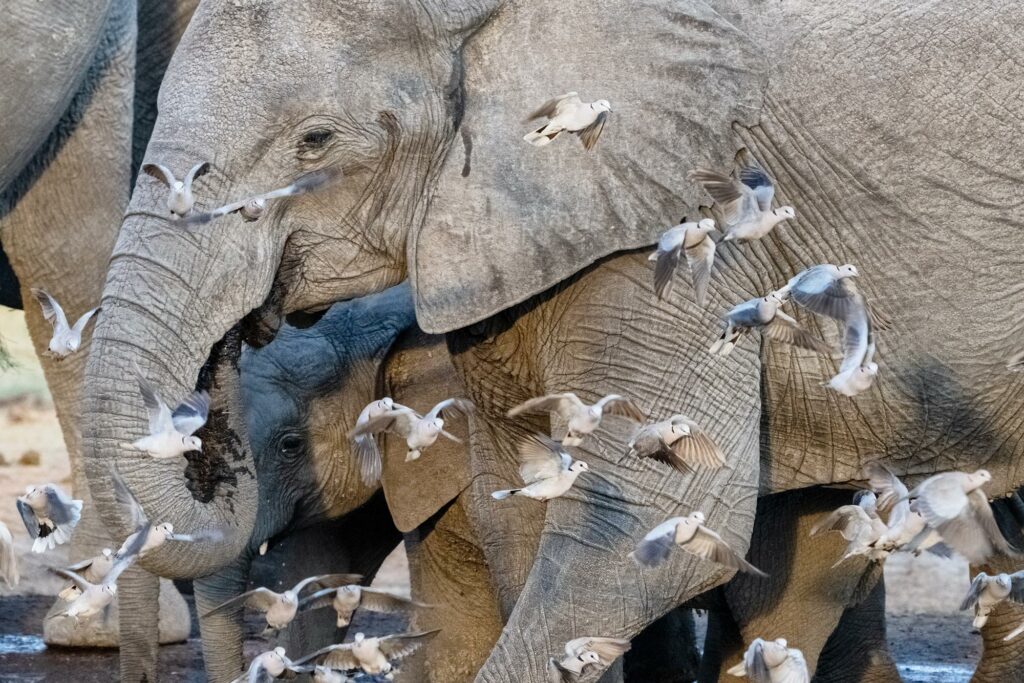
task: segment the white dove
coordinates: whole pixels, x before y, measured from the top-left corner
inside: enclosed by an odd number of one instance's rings
[[[202,445],[201,439],[194,435],[206,422],[209,413],[210,399],[206,391],[194,391],[172,411],[168,405],[156,392],[155,388],[142,375],[136,367],[137,380],[148,415],[148,435],[126,446],[149,453],[153,457],[165,459],[179,457],[190,451],[201,451]]]
[[[348,671],[358,669],[370,675],[391,673],[393,667],[391,661],[409,656],[438,633],[440,629],[431,631],[388,635],[381,637],[367,638],[363,632],[356,633],[353,642],[328,646],[302,658],[297,663],[313,662],[330,668]]]
[[[877,495],[877,510],[889,513],[886,521],[887,531],[872,544],[872,548],[889,553],[906,549],[927,527],[924,517],[918,512],[911,510],[908,489],[894,473],[881,463],[872,462],[865,465],[865,473],[871,488]],[[939,555],[948,555],[948,549],[942,543],[941,537],[935,530],[931,531],[917,541],[914,551],[915,555],[927,550]]]
[[[737,553],[715,532],[704,525],[705,517],[702,512],[696,511],[685,517],[674,517],[660,524],[648,533],[629,556],[643,566],[651,567],[659,565],[665,561],[674,547],[678,547],[689,553],[724,566],[760,576],[767,576],[764,572],[752,565]]]
[[[671,292],[676,269],[679,263],[681,254],[685,252],[692,278],[696,302],[698,306],[704,306],[715,255],[716,246],[709,233],[716,229],[715,221],[707,217],[696,222],[689,222],[685,216],[679,224],[669,229],[660,236],[656,251],[650,255],[648,260],[656,261],[654,280],[654,286],[657,297],[661,300]]]
[[[776,291],[765,296],[749,300],[736,306],[727,313],[724,319],[724,330],[710,348],[709,353],[726,356],[730,354],[740,337],[747,333],[752,329],[760,329],[763,335],[773,340],[827,355],[830,351],[826,342],[814,336],[806,330],[793,318],[779,309],[785,300]]]
[[[512,417],[525,413],[556,412],[567,424],[567,432],[561,443],[566,446],[577,446],[582,443],[583,437],[594,432],[600,425],[605,414],[622,416],[642,423],[646,418],[630,399],[617,394],[611,394],[603,397],[591,406],[585,403],[572,392],[546,395],[530,399],[508,411],[508,416]]]
[[[322,189],[343,175],[340,167],[333,167],[304,174],[287,186],[230,203],[210,211],[191,215],[185,221],[190,224],[207,223],[221,216],[237,213],[247,222],[257,221],[264,214],[268,201],[281,198],[298,196]]]
[[[805,659],[801,651],[795,648],[789,648],[786,640],[781,638],[773,641],[767,641],[757,638],[751,644],[745,653],[743,662],[732,667],[727,671],[732,676],[749,678],[752,683],[809,683],[810,677]]]
[[[51,323],[53,331],[47,350],[44,355],[59,360],[63,359],[79,350],[85,328],[96,313],[100,311],[100,306],[86,312],[71,327],[62,308],[56,300],[44,290],[39,288],[32,288],[31,292],[36,298],[41,307],[45,320]]]
[[[810,535],[815,536],[823,532],[838,531],[848,543],[845,553],[833,567],[856,555],[866,555],[875,562],[884,559],[888,553],[873,547],[873,544],[887,532],[888,528],[879,516],[877,509],[877,497],[872,491],[862,490],[854,494],[854,504],[842,506],[835,510],[811,529]]]
[[[116,557],[111,567],[98,583],[87,580],[78,574],[64,569],[51,569],[52,572],[74,583],[75,591],[61,591],[73,599],[60,615],[76,619],[87,618],[107,610],[116,596],[117,590],[116,581],[123,572],[137,560],[143,540],[138,537],[130,537],[132,543],[125,549],[125,553]]]
[[[564,495],[573,485],[580,474],[590,470],[585,462],[574,460],[561,444],[541,434],[534,434],[519,445],[520,462],[519,473],[525,485],[524,488],[496,491],[491,494],[494,499],[503,500],[511,496],[521,496],[542,501],[547,501]]]
[[[141,166],[144,172],[165,184],[169,189],[166,203],[167,209],[176,218],[181,218],[186,216],[191,212],[195,202],[192,192],[192,185],[194,180],[208,173],[210,169],[210,164],[206,162],[193,166],[181,181],[177,180],[172,171],[164,165],[156,163],[148,163]]]
[[[350,677],[341,670],[336,670],[326,666],[318,665],[314,668],[312,678],[314,683],[355,683],[355,679]]]
[[[699,466],[717,469],[725,464],[725,455],[718,446],[696,422],[681,413],[662,421],[640,426],[634,433],[627,445],[627,455],[643,458],[650,458],[667,464],[680,472],[688,472]]]
[[[960,606],[961,610],[973,608],[975,616],[973,626],[978,629],[984,627],[992,611],[1001,603],[1007,600],[1024,604],[1024,571],[1019,571],[1013,574],[1002,573],[994,575],[989,575],[984,572],[979,572],[972,581],[970,588]]]
[[[17,585],[20,579],[17,558],[17,553],[14,546],[12,534],[7,526],[2,522],[0,522],[0,578],[2,578],[8,587],[13,587]]]
[[[350,624],[352,616],[356,609],[364,609],[375,612],[390,613],[410,613],[427,606],[385,591],[357,585],[345,585],[338,587],[331,587],[320,590],[302,599],[298,606],[299,610],[316,609],[331,607],[336,611],[336,627],[342,628]]]
[[[582,637],[568,641],[564,648],[565,656],[560,659],[553,657],[549,659],[548,670],[548,683],[574,683],[580,680],[580,676],[588,669],[599,669],[607,667],[630,649],[630,641],[616,638],[598,637]]]
[[[302,591],[308,587],[318,590],[322,588],[332,588],[361,581],[363,576],[355,574],[328,574],[305,578],[291,588],[279,593],[264,587],[259,587],[236,596],[213,608],[205,614],[208,616],[235,607],[247,606],[265,614],[268,630],[280,630],[289,625],[294,619],[298,611],[300,603],[299,598]]]
[[[73,530],[80,520],[83,501],[72,499],[57,485],[51,483],[38,487],[32,486],[26,487],[26,493],[18,498],[16,502],[17,508],[29,534],[33,539],[32,552],[41,553],[69,541]]]
[[[380,451],[372,434],[362,434],[356,435],[356,430],[363,428],[370,420],[396,410],[408,409],[407,407],[395,403],[391,397],[386,397],[371,402],[362,409],[353,429],[348,434],[354,452],[360,464],[360,471],[363,482],[371,486],[380,480],[382,469],[382,463]]]
[[[775,190],[772,178],[742,149],[735,159],[740,166],[738,178],[731,178],[710,170],[699,168],[688,172],[688,178],[701,184],[720,209],[723,217],[725,236],[722,241],[761,239],[772,231],[777,224],[785,220],[795,218],[795,210],[790,205],[772,209]]]
[[[369,419],[362,425],[357,424],[350,434],[350,438],[373,435],[384,432],[393,433],[405,439],[408,448],[406,462],[418,459],[422,451],[436,442],[439,435],[443,435],[449,439],[457,442],[461,441],[444,430],[445,420],[442,415],[451,413],[467,415],[473,412],[474,407],[470,401],[460,398],[449,398],[437,404],[424,417],[406,406],[396,406],[391,410]]]
[[[76,573],[89,582],[95,584],[100,583],[113,567],[115,558],[113,552],[110,548],[104,548],[99,555],[91,557],[65,568],[68,571]],[[76,584],[71,583],[62,590],[58,595],[63,601],[70,602],[79,596],[81,592]]]
[[[287,657],[285,648],[277,647],[272,650],[262,652],[252,660],[246,673],[236,678],[232,683],[258,683],[264,675],[274,678],[294,678],[296,674],[312,672],[312,667],[300,665]]]
[[[564,131],[578,135],[585,149],[589,150],[595,145],[612,110],[609,102],[603,99],[590,103],[583,103],[576,92],[570,92],[548,101],[527,117],[527,122],[544,117],[550,119],[539,128],[526,134],[523,139],[535,146],[543,146],[548,144]]]

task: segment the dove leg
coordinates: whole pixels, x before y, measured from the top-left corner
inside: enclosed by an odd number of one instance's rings
[[[1002,640],[1024,622],[1024,606],[1008,600],[996,606],[985,625],[981,630],[983,641],[983,654],[972,679],[972,683],[991,683],[1024,680],[1024,635],[1018,636],[1009,642]],[[972,567],[972,578],[979,570],[990,574],[1003,573],[1012,573],[1024,568],[1024,560],[1008,558],[995,558],[982,567]]]

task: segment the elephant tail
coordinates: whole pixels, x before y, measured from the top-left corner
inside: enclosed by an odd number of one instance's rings
[[[503,500],[508,498],[518,493],[523,489],[513,489],[509,490],[502,490],[496,491],[491,494],[494,499],[499,500]]]

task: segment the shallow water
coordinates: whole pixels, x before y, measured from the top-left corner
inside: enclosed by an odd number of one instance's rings
[[[972,677],[973,669],[964,666],[950,665],[938,665],[923,663],[898,664],[899,672],[904,683],[966,683]]]
[[[41,637],[34,635],[26,635],[8,634],[6,635],[0,635],[0,655],[7,654],[29,654],[41,652],[46,649],[46,645]]]

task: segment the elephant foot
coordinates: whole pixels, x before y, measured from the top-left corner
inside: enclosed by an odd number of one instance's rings
[[[75,620],[57,616],[66,609],[68,603],[58,599],[46,614],[43,625],[43,637],[46,644],[67,647],[94,648],[119,647],[119,618],[118,601],[115,600],[110,610],[87,619]],[[159,644],[167,644],[185,641],[190,636],[191,622],[187,603],[170,580],[160,579],[159,615]]]
[[[827,671],[822,671],[821,667],[813,679],[813,683],[901,683],[902,679],[895,664],[888,651],[884,649],[857,652],[858,665],[845,671],[835,667],[829,667]]]

